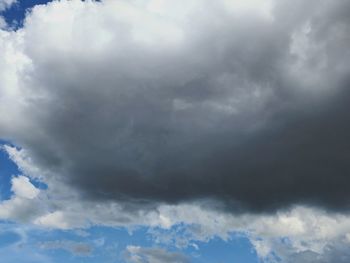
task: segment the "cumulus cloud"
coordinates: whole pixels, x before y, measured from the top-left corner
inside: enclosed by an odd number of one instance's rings
[[[244,232],[249,236],[261,258],[271,261],[276,253],[282,258],[299,262],[330,262],[335,255],[344,254],[350,226],[348,216],[350,194],[348,190],[349,178],[349,82],[350,4],[345,1],[264,0],[236,1],[143,1],[70,1],[62,0],[35,7],[27,15],[23,27],[15,31],[0,29],[0,136],[22,148],[3,147],[25,175],[12,179],[13,198],[0,203],[0,218],[29,222],[43,226],[66,229],[94,224],[115,225],[147,225],[171,230],[182,221],[190,225],[183,240],[167,239],[179,246],[185,246],[196,240],[207,240],[216,235],[228,240],[231,232]],[[149,258],[155,253],[153,249],[134,247],[134,255]],[[48,184],[48,190],[36,190],[28,178],[40,180]]]
[[[24,176],[12,177],[12,188],[13,194],[9,200],[5,200],[0,203],[0,218],[8,220],[16,220],[22,222],[29,222],[35,218],[46,209],[42,207],[41,202],[38,197],[41,191],[35,187],[29,180],[27,177]]]
[[[41,170],[48,170],[57,180],[70,185],[91,200],[116,200],[137,203],[175,203],[206,198],[219,200],[231,209],[258,211],[274,210],[295,204],[311,204],[333,209],[348,209],[349,194],[346,187],[348,166],[347,156],[349,127],[347,123],[349,21],[344,10],[348,10],[348,3],[340,1],[324,1],[320,4],[303,1],[249,1],[245,4],[240,1],[192,1],[182,4],[165,1],[108,1],[98,2],[62,1],[34,7],[26,19],[23,28],[17,32],[0,32],[7,43],[1,47],[5,55],[0,62],[6,70],[1,86],[2,113],[0,135],[26,149],[32,159]]]
[[[14,177],[12,180],[12,190],[15,194],[17,196],[28,199],[34,199],[40,192],[40,190],[35,187],[29,180],[27,177],[23,176],[17,176],[19,177]]]

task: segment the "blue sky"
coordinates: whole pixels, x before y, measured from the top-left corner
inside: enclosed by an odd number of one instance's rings
[[[350,262],[349,172],[350,94],[350,2],[339,0],[215,0],[53,0],[0,0],[0,261],[6,263],[106,262],[115,263],[346,263]]]
[[[4,151],[0,151],[1,174],[1,198],[2,200],[7,199],[9,199],[11,195],[11,177],[18,174],[19,172],[17,168],[16,164],[15,164],[9,160],[8,156]],[[6,142],[2,141],[1,141],[2,146]]]

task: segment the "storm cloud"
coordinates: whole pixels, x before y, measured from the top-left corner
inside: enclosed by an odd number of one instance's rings
[[[265,212],[297,205],[314,205],[330,209],[347,210],[349,205],[350,142],[348,138],[350,132],[349,105],[350,65],[350,3],[346,1],[247,1],[245,5],[238,1],[189,1],[184,4],[167,1],[107,1],[97,2],[63,1],[35,7],[27,16],[23,28],[15,32],[1,31],[1,39],[7,39],[9,44],[0,44],[0,48],[7,56],[0,58],[0,66],[7,70],[2,76],[13,76],[0,80],[0,136],[25,149],[32,160],[42,170],[49,170],[51,177],[73,187],[85,198],[91,200],[115,200],[129,203],[170,204],[206,199],[215,200],[231,211]],[[17,66],[7,67],[15,59]]]

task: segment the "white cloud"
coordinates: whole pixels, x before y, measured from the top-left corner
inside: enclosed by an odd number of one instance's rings
[[[2,219],[28,223],[35,219],[38,216],[45,211],[45,206],[44,208],[42,202],[36,198],[32,199],[24,198],[19,196],[13,195],[11,199],[0,202],[0,218]]]
[[[23,198],[29,199],[33,199],[39,195],[40,191],[40,190],[35,187],[29,180],[28,177],[23,176],[19,176],[17,177],[13,177],[12,180],[12,190],[15,194],[17,196]]]
[[[69,224],[66,222],[66,218],[63,212],[59,211],[54,211],[56,212],[49,213],[39,217],[34,220],[34,223],[38,225],[46,227],[62,229],[66,229],[70,228]]]

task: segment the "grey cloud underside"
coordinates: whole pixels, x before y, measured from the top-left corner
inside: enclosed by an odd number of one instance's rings
[[[202,199],[215,199],[231,207],[258,212],[274,210],[295,204],[311,204],[333,209],[348,209],[350,198],[349,186],[350,156],[349,52],[350,35],[349,4],[344,1],[323,1],[321,5],[304,1],[281,1],[276,7],[273,21],[248,16],[235,18],[215,10],[211,15],[219,20],[215,23],[201,13],[185,30],[185,42],[178,46],[168,46],[157,43],[154,47],[135,43],[129,39],[128,29],[121,26],[113,32],[113,37],[121,42],[112,42],[100,51],[90,50],[89,56],[82,51],[70,49],[62,51],[51,46],[38,47],[30,34],[29,21],[26,52],[33,62],[35,70],[29,73],[30,92],[44,96],[32,96],[23,115],[36,129],[8,136],[29,151],[38,166],[57,172],[63,181],[80,190],[85,197],[92,199],[122,200],[127,202],[174,203]],[[311,44],[297,74],[293,70],[299,58],[290,52],[294,32],[302,32],[302,27],[309,22],[311,30],[307,36]],[[327,61],[324,67],[319,66],[325,56]]]

